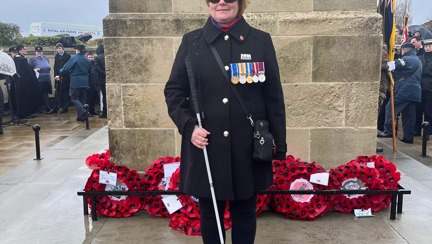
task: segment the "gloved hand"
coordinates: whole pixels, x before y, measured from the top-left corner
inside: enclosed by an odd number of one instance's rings
[[[391,62],[387,62],[389,72],[390,71],[396,70],[395,69],[395,61],[389,61]]]

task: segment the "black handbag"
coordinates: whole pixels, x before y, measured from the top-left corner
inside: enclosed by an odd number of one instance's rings
[[[273,137],[269,130],[269,124],[267,120],[259,120],[254,122],[251,114],[247,110],[242,100],[235,87],[231,85],[231,83],[228,74],[227,74],[220,57],[214,45],[209,44],[212,51],[223,73],[233,92],[237,98],[240,104],[246,115],[246,118],[250,121],[251,125],[254,129],[253,136],[253,159],[259,161],[265,161],[267,162],[272,161],[273,155],[276,147],[274,141]]]
[[[259,120],[257,121],[256,121],[254,126],[253,147],[253,158],[254,160],[263,161],[272,161],[274,150],[274,140],[272,135],[269,131],[269,125],[268,121],[264,120]]]

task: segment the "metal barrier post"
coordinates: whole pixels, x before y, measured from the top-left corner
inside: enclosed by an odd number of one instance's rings
[[[84,107],[86,115],[85,119],[86,121],[86,130],[90,130],[89,125],[89,119],[87,118],[89,118],[88,114],[89,116],[88,108],[89,110],[89,106],[88,104],[84,104]]]
[[[429,137],[429,126],[430,126],[428,121],[426,121],[422,123],[423,132],[422,139],[422,151],[420,157],[424,158],[428,158],[427,154],[426,153],[427,145],[427,141]]]
[[[33,160],[42,160],[40,152],[40,143],[39,132],[41,128],[39,124],[36,124],[32,126],[33,131],[34,129],[35,135],[36,152],[36,158]]]

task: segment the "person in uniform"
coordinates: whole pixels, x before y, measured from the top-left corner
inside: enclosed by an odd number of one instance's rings
[[[40,94],[38,81],[35,72],[28,62],[27,58],[25,56],[27,53],[26,46],[19,44],[16,48],[18,52],[16,56],[13,59],[15,63],[16,69],[16,73],[13,77],[13,80],[10,86],[10,94],[11,92],[13,110],[16,116],[20,119],[28,117],[37,112],[42,104],[42,100]]]
[[[83,105],[86,103],[87,90],[89,87],[89,79],[92,72],[92,68],[91,63],[89,59],[85,57],[85,52],[86,50],[84,45],[76,45],[75,47],[76,55],[69,60],[60,71],[60,75],[70,74],[70,87],[69,94],[73,103],[77,110],[77,121],[85,121],[88,115],[87,115]]]
[[[50,107],[49,100],[49,95],[47,94],[52,94],[51,75],[50,76],[51,67],[50,63],[47,57],[43,55],[43,46],[35,46],[35,57],[31,58],[29,61],[30,66],[35,70],[38,81],[40,91],[42,96],[42,100],[45,106],[46,113],[51,114],[56,112]]]
[[[69,74],[61,75],[59,70],[68,62],[71,57],[71,55],[66,52],[62,43],[57,43],[55,46],[56,52],[54,64],[54,73],[56,88],[56,103],[55,109],[60,109],[59,113],[67,113],[68,111],[70,97],[69,94],[70,78]]]
[[[403,136],[404,137],[399,140],[405,143],[412,144],[413,140],[416,117],[416,103],[421,102],[421,87],[420,82],[422,74],[422,65],[414,50],[415,46],[411,43],[406,43],[401,46],[402,58],[394,61],[388,62],[389,70],[393,71],[393,76],[395,80],[394,101],[394,114],[396,115],[402,112]],[[391,103],[388,103],[386,107],[385,127],[384,132],[378,131],[378,137],[392,137],[392,122]]]
[[[169,114],[182,136],[181,150],[180,181],[179,187],[182,192],[199,198],[202,236],[204,243],[220,243],[203,151],[206,146],[214,186],[221,224],[227,200],[228,201],[233,223],[232,243],[253,243],[256,231],[256,192],[271,187],[273,179],[271,159],[267,162],[253,160],[253,128],[232,88],[237,89],[243,103],[250,112],[254,121],[267,119],[276,146],[273,158],[282,160],[286,158],[287,147],[286,142],[286,124],[284,98],[281,86],[278,63],[270,34],[251,27],[245,20],[242,15],[248,4],[248,0],[205,0],[211,13],[204,27],[184,35],[176,56],[169,79],[166,84],[164,92]],[[185,62],[186,56],[190,57],[197,84],[198,100],[202,111],[194,112]],[[214,45],[223,63],[223,71],[212,52],[210,45]],[[203,113],[203,129],[198,128],[196,112]],[[230,77],[229,81],[223,72],[227,73]]]
[[[424,119],[432,125],[432,39],[424,40],[424,44],[425,54],[419,57],[422,64],[422,77],[421,81],[422,91],[422,104],[424,115]],[[430,133],[428,130],[428,136]]]
[[[105,67],[104,48],[104,44],[100,43],[97,48],[96,51],[97,56],[95,58],[95,63],[94,67],[96,71],[97,75],[101,101],[101,108],[102,106],[101,112],[99,116],[101,118],[107,118],[107,113],[106,92],[106,76]]]

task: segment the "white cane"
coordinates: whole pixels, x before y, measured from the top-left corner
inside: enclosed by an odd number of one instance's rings
[[[206,146],[204,146],[203,150],[205,161],[208,178],[210,187],[211,194],[217,223],[218,231],[221,244],[224,244],[224,239],[222,233],[222,227],[220,222],[218,209],[216,201],[215,193],[213,183],[210,167],[209,162]],[[199,128],[202,129],[202,126],[200,112],[198,104],[197,96],[196,92],[195,83],[192,66],[191,62],[190,57],[186,57],[185,62],[189,80],[189,83],[191,91],[191,98],[196,112],[196,116],[198,121]]]

